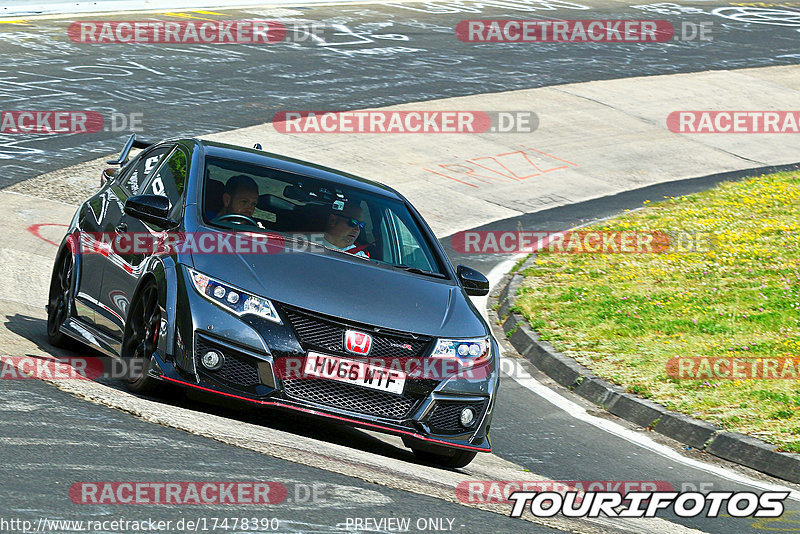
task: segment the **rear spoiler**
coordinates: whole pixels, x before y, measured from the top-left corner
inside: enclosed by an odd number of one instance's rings
[[[136,139],[136,135],[134,132],[127,140],[117,160],[108,160],[107,163],[111,165],[118,165],[122,166],[128,161],[129,153],[132,148],[144,149],[150,147],[154,143],[138,140]]]

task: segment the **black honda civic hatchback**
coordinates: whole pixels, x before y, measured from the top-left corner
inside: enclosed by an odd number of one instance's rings
[[[79,207],[57,252],[49,293],[47,330],[50,342],[58,346],[74,339],[124,363],[129,372],[125,381],[131,390],[147,395],[169,385],[200,390],[247,403],[296,412],[400,436],[421,461],[462,468],[480,452],[491,452],[489,430],[499,379],[497,342],[468,296],[487,295],[490,285],[483,275],[465,266],[453,267],[426,222],[402,195],[387,186],[339,171],[263,151],[194,139],[176,139],[148,145],[131,136],[117,161],[118,169],[104,171],[100,190]],[[127,157],[133,146],[143,149],[135,158]]]

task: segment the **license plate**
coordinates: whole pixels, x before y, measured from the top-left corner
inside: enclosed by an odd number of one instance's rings
[[[309,352],[305,362],[304,372],[305,376],[309,376],[333,380],[400,395],[403,393],[406,377],[404,373],[395,369],[390,369],[371,364],[366,361],[356,360],[313,352]]]

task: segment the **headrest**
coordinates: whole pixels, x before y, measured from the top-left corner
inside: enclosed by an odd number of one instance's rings
[[[207,212],[216,213],[222,210],[223,206],[222,196],[225,191],[225,187],[223,183],[217,180],[207,178],[205,188],[205,209]]]

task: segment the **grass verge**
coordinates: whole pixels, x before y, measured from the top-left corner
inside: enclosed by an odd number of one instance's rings
[[[749,366],[777,360],[779,366],[800,356],[800,177],[795,171],[726,183],[702,193],[645,203],[645,208],[584,229],[588,231],[664,232],[683,239],[685,246],[650,254],[567,254],[541,250],[533,267],[526,269],[516,305],[543,338],[602,377],[666,407],[781,446],[781,450],[800,452],[800,376],[792,375],[784,364],[781,379],[723,378],[724,373],[696,374],[694,380],[668,372],[669,364],[677,358],[734,358]]]

